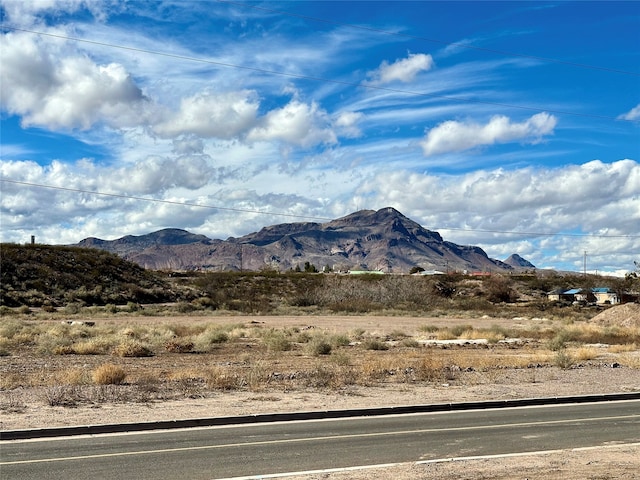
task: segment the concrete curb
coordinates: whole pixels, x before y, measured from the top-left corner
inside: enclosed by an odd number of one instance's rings
[[[627,393],[604,394],[577,396],[537,398],[436,404],[338,410],[280,413],[194,419],[148,422],[60,427],[22,430],[10,430],[0,432],[0,440],[14,440],[114,433],[200,427],[221,426],[284,421],[330,419],[364,416],[379,416],[401,414],[407,414],[484,409],[507,408],[530,406],[555,405],[576,403],[604,402],[630,400],[640,400],[640,392]]]

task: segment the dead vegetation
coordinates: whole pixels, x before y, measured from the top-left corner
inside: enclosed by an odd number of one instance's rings
[[[509,371],[529,370],[534,380],[536,371],[590,367],[640,369],[640,328],[636,326],[617,326],[601,318],[594,321],[517,317],[507,322],[491,324],[492,318],[481,321],[440,318],[438,324],[414,322],[412,330],[399,328],[386,316],[387,326],[370,328],[348,328],[333,324],[329,327],[314,324],[314,317],[300,317],[303,326],[268,326],[257,317],[240,322],[223,323],[199,317],[188,317],[188,321],[165,318],[129,318],[123,322],[114,317],[94,318],[93,326],[81,321],[71,322],[49,314],[47,319],[17,314],[0,318],[0,378],[1,410],[14,412],[19,404],[19,392],[25,389],[40,389],[43,402],[52,406],[73,406],[106,402],[152,402],[182,398],[198,398],[225,391],[273,392],[322,390],[347,391],[353,387],[378,387],[386,385],[470,385],[505,381]],[[609,312],[612,317],[616,315],[614,306]]]

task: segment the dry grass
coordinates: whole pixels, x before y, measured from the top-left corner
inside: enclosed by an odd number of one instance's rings
[[[578,363],[618,363],[625,368],[640,369],[638,329],[595,325],[579,322],[517,320],[510,326],[478,327],[457,318],[455,325],[442,318],[434,320],[439,325],[392,326],[382,328],[370,317],[366,328],[314,327],[313,317],[307,317],[305,326],[274,327],[261,321],[244,324],[223,324],[192,319],[187,322],[154,320],[118,322],[102,321],[93,326],[63,324],[57,321],[0,319],[0,348],[8,353],[1,358],[0,390],[9,392],[38,385],[46,390],[42,397],[47,404],[70,406],[85,403],[108,401],[148,401],[152,398],[198,398],[211,392],[237,390],[257,392],[325,390],[343,390],[353,385],[372,386],[391,384],[448,384],[452,385],[499,384],[514,369],[531,371],[532,383],[543,374],[535,373],[550,368],[569,368]],[[470,345],[423,346],[418,339],[488,339],[490,344]],[[18,371],[11,364],[19,356],[36,360],[39,366]],[[527,341],[508,343],[501,340],[519,337]],[[604,340],[612,341],[608,346],[594,346]]]
[[[127,375],[125,371],[122,367],[112,364],[102,364],[92,372],[92,378],[94,383],[98,385],[119,385],[123,383]]]

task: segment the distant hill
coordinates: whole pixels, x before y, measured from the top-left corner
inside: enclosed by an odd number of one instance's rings
[[[0,305],[12,307],[22,305],[38,306],[43,305],[59,306],[74,302],[90,305],[121,304],[129,302],[142,303],[173,300],[165,282],[157,273],[145,270],[138,265],[106,251],[97,252],[93,249],[63,246],[2,244],[0,259],[1,280],[0,285]]]
[[[535,265],[523,258],[517,254],[511,254],[504,262],[504,263],[516,269],[536,269]]]
[[[393,208],[384,208],[379,210],[363,210],[325,223],[305,222],[272,225],[242,237],[218,240],[176,229],[168,229],[140,236],[128,236],[112,241],[90,238],[80,241],[79,246],[108,250],[149,269],[193,270],[198,269],[223,271],[256,270],[271,268],[282,271],[303,267],[306,261],[320,269],[326,266],[336,270],[376,270],[393,273],[406,273],[413,267],[420,267],[426,270],[513,271],[515,266],[488,257],[481,248],[474,246],[463,246],[443,240],[439,233],[425,229]]]

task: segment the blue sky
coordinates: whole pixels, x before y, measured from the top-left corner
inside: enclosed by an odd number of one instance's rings
[[[541,268],[582,270],[584,251],[588,252],[588,270],[624,274],[640,256],[640,2],[320,2],[118,1],[44,0],[31,2],[0,0],[1,22],[1,241],[27,242],[32,234],[43,243],[73,243],[90,236],[111,239],[175,226],[216,238],[239,236],[275,223],[337,218],[357,210],[391,206],[452,242],[482,246],[491,257],[502,259],[516,252]]]

